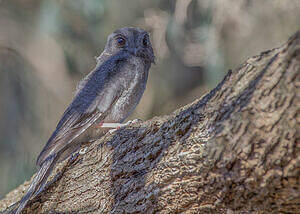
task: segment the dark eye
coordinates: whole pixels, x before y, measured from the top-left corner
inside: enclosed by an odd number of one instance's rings
[[[144,46],[148,46],[148,36],[146,34],[143,39],[143,44]]]
[[[125,45],[126,44],[126,40],[124,38],[120,37],[119,36],[116,40],[119,47],[121,47]]]

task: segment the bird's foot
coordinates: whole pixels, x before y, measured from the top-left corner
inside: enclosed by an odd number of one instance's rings
[[[129,121],[123,124],[121,123],[102,123],[101,126],[103,128],[113,128],[108,131],[111,134],[118,130],[119,129],[123,127],[127,127],[126,126],[134,124],[143,121],[140,119],[136,119]]]
[[[139,122],[143,122],[142,121],[141,119],[135,119],[130,121],[129,121],[124,124],[124,126],[131,125]]]

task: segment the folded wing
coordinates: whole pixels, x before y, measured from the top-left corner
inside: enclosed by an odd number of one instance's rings
[[[110,89],[109,98],[100,93],[110,86],[110,83],[124,64],[123,57],[113,56],[109,60],[98,67],[89,75],[88,75],[80,89],[77,93],[69,107],[67,108],[62,117],[55,130],[40,154],[37,160],[37,165],[41,166],[45,160],[53,155],[58,155],[64,151],[70,143],[94,123],[98,120],[104,119],[107,114],[108,114],[111,107],[121,94],[121,87],[117,87],[113,90]],[[105,103],[100,111],[98,107],[102,102]]]

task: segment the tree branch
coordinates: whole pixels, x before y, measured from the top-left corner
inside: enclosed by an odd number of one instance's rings
[[[229,71],[223,81],[213,90],[202,98],[169,115],[155,118],[149,121],[119,130],[113,135],[108,134],[91,145],[83,145],[81,151],[74,160],[61,163],[56,169],[51,179],[60,172],[56,179],[39,195],[31,201],[23,213],[158,213],[231,213],[235,211],[239,213],[273,213],[284,212],[295,213],[300,210],[299,171],[300,160],[299,143],[299,131],[297,127],[299,120],[299,105],[300,31],[281,47],[262,53],[247,60],[241,67],[234,71]],[[26,182],[8,195],[0,202],[0,209],[5,210],[10,205],[20,199],[31,182]]]

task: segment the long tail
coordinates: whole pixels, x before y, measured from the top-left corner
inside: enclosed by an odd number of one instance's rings
[[[28,189],[26,194],[23,197],[19,203],[18,207],[9,213],[14,214],[20,214],[27,204],[29,200],[36,196],[38,194],[42,191],[46,183],[46,181],[52,170],[57,161],[57,156],[55,155],[48,157],[41,166],[33,181]]]

